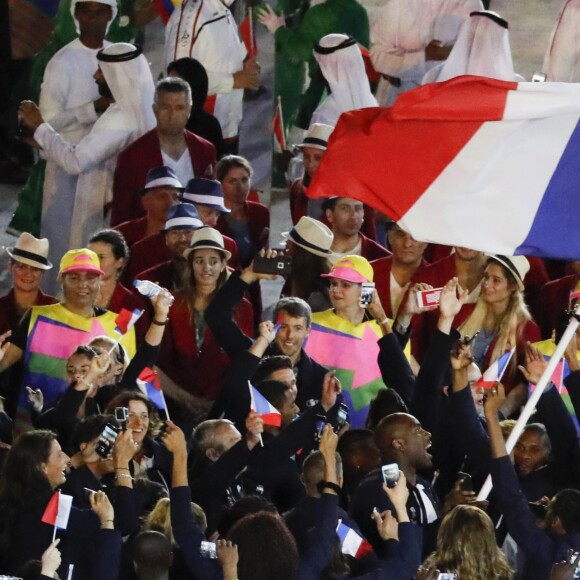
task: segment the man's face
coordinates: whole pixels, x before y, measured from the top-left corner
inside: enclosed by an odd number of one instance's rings
[[[295,401],[296,395],[289,388],[285,392],[285,397],[283,403],[278,407],[278,411],[281,413],[282,419],[282,427],[286,426],[294,420],[298,414],[299,414],[300,410]]]
[[[81,37],[87,37],[99,39],[104,39],[107,30],[107,26],[112,17],[112,11],[110,6],[98,2],[90,1],[85,1],[76,3],[75,10],[75,17],[79,24],[80,34]]]
[[[219,210],[209,205],[196,203],[195,206],[198,212],[200,218],[204,225],[215,228],[221,213]]]
[[[398,420],[397,429],[397,434],[393,438],[393,446],[397,445],[397,450],[400,455],[404,457],[406,462],[417,470],[430,468],[432,465],[432,458],[428,451],[431,444],[431,435],[428,431],[424,430],[418,420],[414,417],[410,415],[404,415]]]
[[[543,438],[540,433],[532,430],[524,430],[517,442],[514,449],[514,463],[520,475],[527,475],[546,464],[549,457],[549,450],[545,444]]]
[[[285,383],[295,398],[297,394],[297,382],[296,377],[292,369],[288,368],[283,368],[275,371],[271,373],[269,379],[274,380]]]
[[[418,242],[409,234],[403,231],[399,226],[395,224],[391,228],[388,235],[389,241],[393,255],[393,260],[401,264],[408,265],[420,264],[424,252],[427,246],[427,243]]]
[[[304,167],[307,174],[311,177],[313,177],[326,151],[317,148],[311,147],[302,147],[303,159]]]
[[[214,447],[208,450],[208,456],[212,461],[216,461],[224,453],[230,449],[241,440],[241,435],[234,425],[222,424],[216,428],[213,439],[214,443]]]
[[[8,268],[12,275],[14,289],[21,292],[35,292],[39,289],[43,271],[40,269],[33,266],[16,261],[11,262],[8,267]]]
[[[157,122],[157,130],[160,135],[167,136],[177,136],[183,133],[191,112],[191,104],[188,103],[188,96],[186,92],[174,93],[159,91],[153,109]]]
[[[343,236],[352,236],[359,233],[364,220],[364,207],[362,203],[353,199],[347,198],[339,198],[336,202],[333,209],[326,210],[326,216],[334,233]]]
[[[176,189],[169,187],[159,187],[147,191],[142,198],[142,204],[149,217],[154,220],[160,222],[164,222],[167,217],[167,213],[170,207],[174,205],[178,202]]]
[[[310,329],[307,325],[306,318],[302,317],[295,317],[291,316],[286,312],[282,310],[279,314],[277,323],[280,323],[280,328],[276,336],[275,341],[277,347],[281,354],[285,355],[291,358],[295,357],[300,352],[303,343],[308,335]]]
[[[99,66],[94,74],[93,78],[98,86],[98,91],[100,96],[106,98],[113,99],[114,98],[104,76],[104,74]]]
[[[173,257],[182,257],[185,250],[189,247],[194,231],[193,229],[178,229],[165,232],[165,242]]]
[[[237,167],[233,166],[225,176],[222,182],[222,189],[224,196],[226,207],[231,208],[231,206],[245,202],[250,191],[250,175],[244,167]]]

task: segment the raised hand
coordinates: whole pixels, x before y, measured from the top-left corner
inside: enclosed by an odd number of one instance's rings
[[[525,366],[518,365],[518,368],[522,373],[528,382],[536,385],[542,376],[544,371],[548,364],[541,352],[535,348],[528,342],[525,349]]]

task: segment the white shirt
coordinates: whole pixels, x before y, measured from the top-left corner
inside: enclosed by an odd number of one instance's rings
[[[545,57],[542,70],[547,76],[547,81],[562,82],[580,82],[580,0],[566,0],[556,20]]]
[[[175,172],[180,183],[185,186],[189,181],[195,177],[194,170],[191,161],[189,150],[187,147],[178,161],[174,159],[161,150],[163,165],[168,166]]]

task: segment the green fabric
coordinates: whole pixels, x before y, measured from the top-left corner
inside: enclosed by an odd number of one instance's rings
[[[42,198],[43,186],[46,163],[44,160],[38,160],[30,171],[28,179],[26,183],[19,193],[17,207],[8,226],[7,231],[12,234],[18,236],[21,232],[26,232],[30,233],[36,237],[40,237],[40,229],[42,205]]]

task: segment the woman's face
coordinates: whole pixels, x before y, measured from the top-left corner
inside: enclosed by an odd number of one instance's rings
[[[203,248],[193,252],[192,265],[195,281],[198,286],[216,287],[221,272],[223,272],[226,266],[225,260],[220,252],[216,250]]]
[[[72,354],[67,361],[66,374],[66,380],[69,385],[74,381],[81,381],[87,374],[91,368],[92,360],[87,356],[83,354]]]
[[[100,267],[104,273],[103,280],[117,279],[124,262],[123,258],[116,259],[111,245],[104,242],[95,242],[90,244],[89,245],[89,249],[96,253],[100,262]]]
[[[483,279],[481,294],[482,299],[489,305],[498,305],[504,302],[507,307],[507,304],[512,294],[516,291],[516,287],[509,282],[503,269],[499,264],[491,262],[485,269]]]
[[[60,445],[56,439],[51,442],[50,454],[46,462],[42,464],[42,469],[46,476],[53,490],[65,483],[66,479],[65,471],[69,462],[69,457],[62,450]]]
[[[335,278],[332,277],[329,288],[329,294],[332,305],[335,309],[342,309],[354,306],[359,304],[361,289],[361,284]]]
[[[79,271],[81,272],[73,272],[63,275],[62,280],[62,287],[64,303],[76,308],[85,308],[94,306],[98,297],[101,286],[101,276],[91,272]]]
[[[250,190],[250,176],[247,170],[242,167],[232,167],[225,176],[222,182],[222,188],[226,205],[228,206],[245,202]]]
[[[147,406],[143,401],[137,400],[131,400],[128,404],[128,422],[127,427],[132,429],[133,440],[137,443],[142,443],[147,434],[150,423],[149,414]]]

